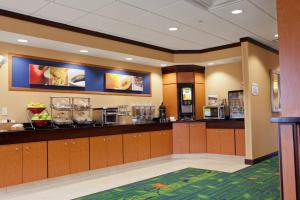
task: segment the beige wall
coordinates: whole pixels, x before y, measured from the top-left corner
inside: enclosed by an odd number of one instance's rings
[[[81,63],[93,64],[103,66],[113,67],[143,71],[151,72],[152,84],[152,97],[122,96],[110,95],[70,94],[43,92],[24,92],[8,91],[8,64],[3,65],[0,69],[0,107],[7,107],[9,116],[20,122],[26,121],[26,106],[28,102],[33,101],[41,102],[49,104],[49,97],[52,96],[62,96],[60,95],[68,96],[91,97],[93,106],[95,107],[104,106],[112,106],[121,104],[150,103],[155,105],[158,107],[162,101],[162,86],[161,69],[159,68],[124,62],[80,55],[49,50],[10,44],[6,43],[0,43],[0,54],[7,56],[8,53],[12,53],[19,54],[63,60]]]
[[[206,105],[207,103],[207,96],[210,95],[217,95],[221,99],[228,98],[228,91],[233,90],[242,90],[243,75],[242,74],[242,66],[241,62],[236,62],[238,63],[232,63],[207,67],[205,73],[205,83],[206,89],[205,87],[206,95]]]
[[[242,42],[242,59],[245,93],[245,111],[246,119],[245,117],[246,145],[246,159],[252,159],[269,154],[278,150],[278,137],[276,124],[269,123],[272,116],[271,108],[270,83],[270,70],[279,68],[279,60],[278,55],[252,44],[247,42]],[[252,83],[257,83],[259,87],[259,95],[254,97],[251,93],[251,87]]]

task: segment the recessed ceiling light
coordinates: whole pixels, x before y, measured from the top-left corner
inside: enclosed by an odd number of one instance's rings
[[[277,38],[280,36],[277,34],[275,34],[274,37]]]
[[[130,57],[129,57],[124,59],[128,61],[130,61],[134,59]]]
[[[168,65],[166,64],[161,64],[162,67],[166,67]]]
[[[18,42],[23,43],[28,43],[28,40],[24,39],[17,39]]]
[[[80,50],[81,53],[88,53],[88,50],[82,49],[84,50]]]
[[[171,27],[167,30],[172,31],[177,31],[179,29],[176,27]]]
[[[243,10],[237,9],[235,10],[234,10],[230,13],[234,14],[234,15],[243,13]]]
[[[211,66],[215,64],[214,62],[210,62],[209,61],[208,66]]]

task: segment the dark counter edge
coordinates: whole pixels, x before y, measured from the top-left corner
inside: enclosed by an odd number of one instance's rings
[[[245,128],[244,119],[200,119],[202,120],[188,121],[178,121],[174,123],[182,123],[191,122],[189,123],[198,122],[202,122],[206,123],[206,128],[219,129],[243,129]]]
[[[87,127],[60,129],[32,130],[28,130],[14,131],[4,132],[0,133],[0,145],[9,144],[15,144],[32,142],[47,141],[64,139],[68,139],[90,137],[103,136],[112,135],[132,133],[153,131],[168,130],[172,129],[172,123],[151,123],[147,124],[141,124],[119,125],[99,127]]]
[[[276,118],[271,118],[271,122],[274,123],[300,123],[300,117],[274,117]]]

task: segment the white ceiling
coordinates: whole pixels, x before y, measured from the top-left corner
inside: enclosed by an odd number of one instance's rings
[[[63,23],[109,34],[150,44],[175,50],[185,50],[202,49],[238,42],[241,37],[251,37],[272,47],[277,48],[277,44],[274,40],[274,36],[277,32],[276,0],[230,0],[232,3],[225,4],[207,9],[199,4],[191,3],[194,0],[25,0],[0,0],[0,8],[41,18]],[[239,15],[232,15],[231,11],[235,9],[241,9],[245,12]],[[175,32],[168,31],[168,27],[177,27],[180,29]],[[205,0],[213,5],[220,0]]]

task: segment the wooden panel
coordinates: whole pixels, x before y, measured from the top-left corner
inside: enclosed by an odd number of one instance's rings
[[[203,119],[203,107],[205,104],[205,85],[203,84],[195,84],[195,107],[196,119]]]
[[[204,84],[205,82],[205,74],[203,73],[194,73],[195,75],[195,83],[197,83]]]
[[[162,133],[159,131],[154,131],[156,132],[151,132],[150,135],[151,143],[150,141],[151,145],[151,158],[153,158],[157,157],[162,156],[161,138]]]
[[[177,75],[177,83],[194,83],[194,73],[192,72],[178,72]]]
[[[81,172],[89,170],[89,138],[80,138],[76,139],[72,139],[71,138],[69,147],[70,149],[70,172],[73,173]]]
[[[189,145],[190,147],[189,140],[189,123],[174,123],[173,126],[173,150],[174,154],[178,154],[189,153]]]
[[[48,178],[47,177],[47,142],[38,142],[34,143],[27,143],[23,144],[23,183],[39,180]]]
[[[15,145],[4,145],[0,146],[0,188],[3,187],[14,185],[22,183],[22,144],[19,144]]]
[[[220,129],[220,138],[221,150],[221,154],[231,155],[235,155],[235,142],[234,133],[234,129]]]
[[[69,154],[69,149],[70,141],[68,140],[57,140],[53,141],[49,141],[48,144],[48,176],[49,178],[66,175],[70,173],[70,167],[69,163],[70,159]]]
[[[168,155],[172,154],[172,148],[173,144],[171,143],[173,143],[172,138],[172,131],[168,130],[166,131],[162,131],[161,140],[161,147],[162,155]]]
[[[139,147],[138,143],[138,139],[137,134],[125,134],[127,135],[123,135],[123,147],[124,159],[124,163],[134,162],[138,160],[138,147]]]
[[[146,133],[142,133],[138,134],[138,160],[142,160],[149,159],[151,155],[150,156],[151,152],[150,154],[151,149],[150,142],[150,134],[145,132]]]
[[[292,0],[288,1],[284,0],[277,0],[278,29],[279,39],[279,59],[281,68],[280,71],[281,86],[282,112],[282,116],[300,116],[300,106],[299,101],[300,97],[300,93],[298,92],[300,88],[300,81],[299,77],[300,71],[299,65],[300,61],[300,42],[299,38],[300,32],[300,8],[298,0]]]
[[[206,151],[206,130],[205,123],[190,123],[190,153],[205,153]]]
[[[105,136],[100,136],[98,137],[91,137],[90,140],[90,169],[95,169],[102,168],[107,166],[107,140]]]
[[[166,130],[163,132],[166,132],[168,139],[168,149],[167,153],[168,155],[173,154],[173,131],[171,130]]]
[[[294,148],[293,133],[293,129],[291,125],[280,125],[280,140],[281,162],[280,160],[281,166],[281,171],[283,187],[283,191],[284,199],[287,200],[291,199],[292,200],[297,199],[296,195],[297,191],[296,182],[295,166],[296,162],[294,158]]]
[[[173,116],[177,118],[175,119],[178,119],[178,115],[177,92],[177,84],[171,84],[169,85],[163,85],[163,101],[166,107],[166,113],[167,117]]]
[[[107,136],[107,165],[110,166],[118,165],[123,163],[123,142],[122,135],[115,135],[111,136]]]
[[[210,153],[220,154],[221,152],[220,134],[218,129],[206,129],[207,137],[207,152]]]
[[[245,130],[243,129],[236,129],[235,132],[235,143],[236,151],[236,155],[243,156],[245,156]]]
[[[177,82],[177,76],[176,78],[177,74],[175,73],[167,73],[169,74],[164,74],[162,75],[163,79],[163,84],[176,84]]]

